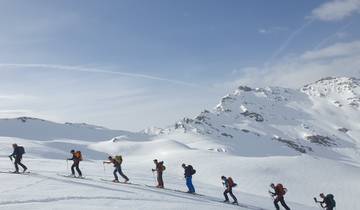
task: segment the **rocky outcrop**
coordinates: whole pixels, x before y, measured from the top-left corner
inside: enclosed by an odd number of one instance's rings
[[[328,147],[337,145],[334,140],[333,140],[330,138],[326,136],[316,135],[311,135],[313,136],[308,136],[307,135],[306,140],[308,140],[312,143],[317,144],[324,146],[327,146]]]

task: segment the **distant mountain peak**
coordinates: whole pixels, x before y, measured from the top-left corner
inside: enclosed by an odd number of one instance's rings
[[[347,105],[353,108],[360,108],[360,80],[356,78],[350,77],[328,77],[319,80],[311,84],[306,85],[300,90],[310,96],[315,97],[319,97],[326,98],[332,101],[336,106],[341,107]]]
[[[14,119],[24,122],[22,123],[25,123],[29,121],[41,121],[45,122],[47,120],[45,120],[38,118],[23,116],[22,117],[18,117]],[[5,120],[11,120],[15,118],[13,118],[8,118]]]
[[[304,87],[300,89],[305,93],[306,93],[312,96],[326,96],[333,93],[351,93],[356,94],[354,91],[360,87],[360,80],[356,78],[350,77],[326,77],[315,82],[304,86]]]
[[[134,137],[138,139],[146,139],[148,135],[141,133],[136,133],[127,131],[117,130],[113,130],[98,126],[94,125],[90,125],[85,123],[58,123],[37,118],[22,116],[24,117],[12,118],[0,119],[0,136],[14,137],[26,139],[39,140],[46,140],[69,139],[77,140],[94,141],[107,140],[112,138],[115,136],[123,136]]]
[[[73,126],[78,127],[82,127],[92,129],[106,130],[109,129],[102,126],[100,126],[84,123],[77,123],[65,122],[65,125]]]
[[[275,142],[286,146],[298,152],[304,153],[311,152],[315,152],[315,148],[322,150],[329,148],[336,147],[349,140],[348,133],[355,129],[349,122],[349,119],[356,120],[359,115],[358,110],[360,106],[360,80],[355,78],[341,77],[327,77],[305,86],[299,90],[295,89],[276,87],[256,88],[245,86],[240,86],[231,93],[221,98],[220,102],[213,111],[204,110],[200,114],[193,118],[184,118],[175,124],[175,130],[203,135],[217,140],[222,139],[227,144],[222,146],[227,151],[233,151],[235,150],[225,145],[241,145],[245,147],[252,144],[256,145],[267,144],[271,146],[275,145],[268,142]],[[341,108],[346,106],[346,110]],[[332,118],[332,122],[328,121]]]

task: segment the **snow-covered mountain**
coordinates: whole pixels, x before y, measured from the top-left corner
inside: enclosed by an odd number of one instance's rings
[[[119,152],[131,157],[141,157],[145,159],[156,157],[166,160],[167,164],[173,166],[179,165],[183,162],[189,162],[196,166],[199,172],[197,176],[207,188],[211,186],[215,187],[220,175],[225,174],[236,178],[240,186],[239,191],[266,198],[267,194],[266,186],[271,182],[283,182],[290,190],[286,198],[294,202],[304,204],[306,209],[310,209],[315,206],[311,197],[320,192],[331,192],[337,195],[338,209],[355,209],[360,208],[351,194],[360,193],[360,186],[356,180],[360,173],[360,163],[359,140],[360,135],[359,108],[356,104],[359,97],[359,79],[349,78],[343,78],[326,78],[305,86],[299,89],[293,89],[277,87],[255,88],[240,86],[234,92],[223,97],[218,105],[211,111],[205,110],[194,118],[184,118],[170,127],[163,129],[148,129],[145,133],[159,134],[148,141],[144,142],[134,141],[130,139],[118,139],[114,141],[107,141],[89,145],[92,149],[112,153]],[[181,174],[180,170],[171,168],[167,173]],[[271,210],[272,203],[260,204]]]
[[[23,138],[25,139],[42,140],[69,139],[75,140],[96,141],[102,141],[110,139],[117,136],[125,136],[129,138],[140,138],[140,139],[149,137],[149,135],[142,133],[135,133],[127,131],[117,130],[113,130],[98,126],[86,124],[87,123],[70,123],[68,122],[63,124],[49,121],[41,119],[28,117],[18,117],[20,118],[4,119],[0,119],[0,136]]]
[[[240,86],[232,93],[225,96],[213,111],[205,110],[193,119],[185,118],[175,124],[173,132],[188,132],[209,137],[217,143],[220,148],[206,148],[218,151],[225,151],[240,155],[261,156],[269,154],[275,155],[299,153],[303,153],[337,159],[341,156],[354,158],[359,161],[360,114],[359,110],[360,94],[360,80],[353,78],[344,78],[325,78],[297,90],[279,87],[255,88]]]

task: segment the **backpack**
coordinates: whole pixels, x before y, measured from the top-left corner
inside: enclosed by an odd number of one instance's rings
[[[115,161],[120,164],[122,164],[122,162],[123,160],[121,155],[117,155],[116,157],[115,155]]]
[[[230,177],[228,177],[228,183],[229,187],[236,187],[237,185],[238,184],[234,183],[233,179]]]
[[[276,186],[276,190],[275,191],[281,196],[285,195],[287,191],[287,189],[282,186],[284,185],[280,184],[277,184]]]
[[[329,207],[336,207],[336,201],[334,199],[334,195],[330,194],[328,194],[325,198],[326,202],[325,202],[328,208]]]
[[[190,170],[190,175],[194,175],[196,173],[196,169],[195,171],[191,165],[188,165],[188,166]]]
[[[158,170],[160,170],[162,172],[166,170],[166,168],[163,163],[163,161],[161,161],[160,163],[159,161],[157,168],[158,166]]]
[[[23,146],[18,146],[18,151],[20,156],[21,155],[25,154],[25,150]]]
[[[81,152],[82,151],[77,151],[74,153],[74,157],[81,161],[83,160],[83,158]]]

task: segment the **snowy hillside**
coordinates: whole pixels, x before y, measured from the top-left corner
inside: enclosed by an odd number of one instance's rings
[[[360,208],[353,197],[348,192],[356,194],[360,193],[360,186],[356,179],[360,175],[359,134],[359,108],[354,104],[359,96],[358,91],[359,83],[357,79],[349,78],[326,78],[297,90],[277,87],[261,88],[253,88],[241,86],[232,93],[224,97],[214,111],[204,111],[194,119],[186,118],[176,123],[174,127],[163,129],[149,129],[146,133],[157,133],[160,137],[154,137],[152,141],[145,142],[133,141],[126,139],[114,142],[108,141],[90,145],[95,150],[116,153],[116,151],[130,156],[161,157],[174,165],[179,165],[182,161],[191,163],[200,168],[202,173],[198,178],[208,186],[216,186],[218,182],[218,177],[223,174],[236,177],[240,184],[240,191],[263,197],[267,196],[266,188],[270,182],[283,182],[291,191],[287,197],[292,201],[306,205],[309,210],[314,204],[312,198],[320,192],[331,192],[337,195],[338,209],[352,209]]]
[[[61,150],[61,144],[48,146],[35,141],[5,137],[0,139],[1,144],[0,159],[1,192],[0,209],[70,209],[74,208],[90,210],[97,209],[162,209],[202,209],[206,210],[229,209],[259,210],[272,209],[272,203],[270,197],[265,193],[261,195],[255,195],[245,191],[240,187],[234,191],[240,202],[240,206],[235,206],[223,203],[221,180],[219,176],[223,173],[236,176],[239,172],[247,168],[245,162],[252,163],[257,166],[261,160],[247,160],[242,158],[193,150],[175,141],[167,140],[154,140],[147,143],[134,142],[134,147],[123,147],[119,145],[131,144],[130,142],[114,141],[108,141],[105,150],[113,150],[115,154],[129,154],[124,156],[123,170],[129,177],[133,185],[118,184],[105,181],[101,179],[113,180],[112,171],[113,167],[109,165],[103,166],[102,162],[108,154],[96,154],[95,159],[86,158],[81,164],[81,169],[86,179],[67,178],[62,176],[71,173],[65,159],[71,155],[64,150],[63,161],[36,155],[41,151],[45,153],[52,153],[55,148]],[[8,171],[13,170],[13,165],[6,156],[11,152],[11,145],[14,141],[25,146],[27,151],[23,161],[29,168],[31,173],[27,175],[8,174]],[[183,193],[186,189],[183,177],[183,171],[180,165],[183,161],[194,165],[198,172],[194,179],[195,186],[199,195],[192,195]],[[154,176],[150,169],[154,167],[152,161],[153,157],[164,160],[167,167],[164,177],[166,190],[157,189],[150,187],[155,185]],[[313,206],[289,201],[289,205],[300,210],[317,209]],[[229,164],[222,164],[228,161],[237,162],[244,166],[230,172]],[[77,149],[84,143],[73,140],[71,148]],[[255,174],[263,172],[264,168],[258,168],[261,170],[250,172]],[[87,144],[91,148],[100,148],[98,144],[92,145]],[[88,150],[82,150],[85,155],[91,155]],[[242,179],[236,177],[236,182],[242,184]],[[270,167],[272,161],[268,161],[266,168]],[[268,182],[262,190],[266,192]],[[111,147],[118,144],[117,148]],[[292,164],[291,160],[286,164]]]
[[[194,119],[186,118],[175,124],[175,131],[188,132],[213,138],[218,146],[214,148],[201,148],[218,151],[224,151],[244,156],[285,155],[293,155],[297,153],[309,153],[310,155],[331,158],[338,160],[342,156],[359,161],[360,114],[359,110],[360,92],[360,81],[353,78],[327,78],[305,86],[300,90],[296,90],[277,87],[261,88],[253,88],[241,86],[231,94],[224,97],[214,111],[204,111]]]
[[[98,141],[107,140],[117,136],[125,136],[131,138],[148,138],[147,134],[134,133],[126,131],[111,130],[103,127],[96,126],[83,123],[67,123],[63,124],[57,123],[35,118],[25,117],[18,117],[20,118],[8,119],[0,119],[0,136],[14,137],[37,140],[73,139],[77,140],[94,141]]]
[[[299,210],[313,210],[318,209],[312,198],[321,192],[334,194],[337,201],[337,210],[360,209],[355,196],[360,194],[360,186],[358,179],[360,174],[359,127],[359,80],[351,78],[327,78],[305,86],[298,90],[277,87],[263,88],[252,88],[242,86],[223,98],[213,111],[204,111],[194,119],[186,118],[166,129],[152,128],[136,133],[109,130],[105,128],[83,124],[60,124],[32,118],[23,118],[0,120],[0,171],[6,172],[14,168],[7,157],[11,152],[11,144],[15,142],[26,147],[24,162],[33,173],[29,175],[16,175],[0,172],[2,186],[0,204],[0,209],[72,209],[119,209],[207,209],[240,209],[247,210],[274,209],[271,198],[268,194],[269,182],[282,183],[289,189],[286,199],[292,209]],[[103,166],[102,161],[109,155],[122,154],[124,159],[123,170],[136,185],[117,184],[101,181],[101,178],[112,179],[112,165]],[[70,149],[82,150],[85,160],[80,165],[87,180],[71,179],[56,175],[70,173],[65,159],[69,157]],[[233,177],[238,186],[233,190],[242,206],[234,206],[221,203],[223,188],[219,177],[223,175]],[[203,196],[186,194],[171,189],[186,191],[181,163],[192,164],[197,171],[193,180],[198,193]],[[164,160],[167,168],[164,175],[166,190],[155,189],[145,185],[154,185],[154,177],[150,169],[154,167],[153,158]]]

